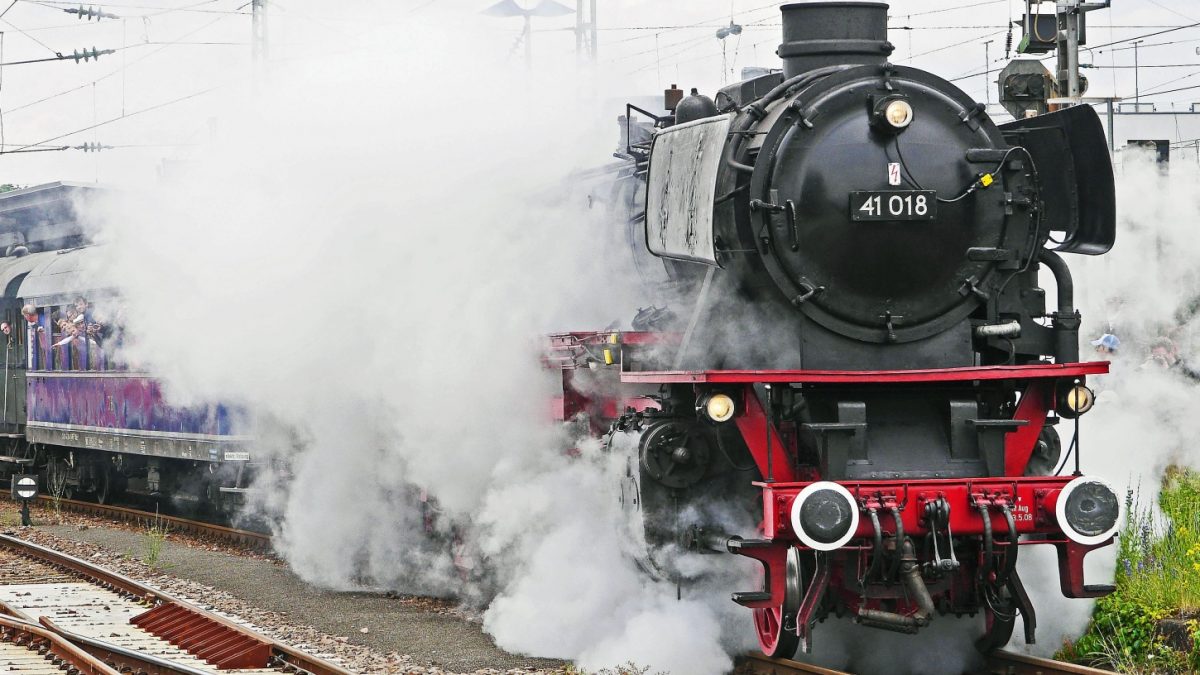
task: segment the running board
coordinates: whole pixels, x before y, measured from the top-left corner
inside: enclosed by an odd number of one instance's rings
[[[34,463],[34,459],[11,456],[4,456],[0,455],[0,462],[7,463],[13,463],[23,465],[30,465]]]

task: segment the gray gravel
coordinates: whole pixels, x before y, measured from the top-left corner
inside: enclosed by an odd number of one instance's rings
[[[403,663],[467,673],[481,670],[560,669],[563,662],[512,655],[498,648],[476,623],[468,621],[442,604],[370,594],[334,592],[317,589],[303,582],[279,562],[166,541],[158,565],[169,576],[202,584],[225,592],[248,605],[282,615],[289,623],[303,624],[353,645],[360,645],[380,653],[404,656]],[[35,529],[66,539],[96,545],[113,553],[140,556],[145,545],[143,535],[128,530],[67,525],[47,525]]]

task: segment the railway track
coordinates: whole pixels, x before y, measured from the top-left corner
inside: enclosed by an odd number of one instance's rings
[[[986,668],[969,675],[1112,675],[1112,672],[1078,665],[1003,651],[998,651],[988,656]],[[831,669],[786,659],[773,659],[761,654],[751,654],[744,657],[742,664],[746,672],[756,675],[797,675],[801,674],[822,675],[854,675],[850,672]]]
[[[65,498],[59,499],[59,509],[66,511],[103,517],[147,527],[158,525],[165,527],[174,532],[184,532],[202,536],[260,551],[271,551],[271,536],[258,532],[233,528],[201,521],[166,515],[125,507]],[[47,495],[39,495],[38,502],[44,507],[51,510],[54,506],[54,499]]]
[[[80,675],[119,675],[119,671],[107,665],[100,659],[79,648],[64,638],[43,627],[6,616],[0,616],[0,672],[28,675],[60,675],[74,673]]]
[[[0,535],[0,610],[16,619],[3,618],[20,626],[47,631],[111,667],[107,670],[77,668],[76,673],[144,672],[148,675],[205,675],[219,672],[245,674],[290,673],[316,675],[350,675],[350,671],[281,643],[233,621],[88,562],[12,537]],[[0,649],[0,672],[4,672],[3,653]]]

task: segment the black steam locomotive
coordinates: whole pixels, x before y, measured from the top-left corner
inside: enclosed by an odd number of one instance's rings
[[[763,587],[733,594],[733,600],[751,609],[763,652],[786,657],[810,641],[813,623],[833,614],[883,629],[915,633],[944,614],[986,616],[981,650],[1005,644],[1021,615],[1028,643],[1034,641],[1035,612],[1014,565],[1021,545],[1056,546],[1064,596],[1095,597],[1112,589],[1083,583],[1083,555],[1111,543],[1121,521],[1121,501],[1109,485],[1080,473],[1079,422],[1094,402],[1085,377],[1106,372],[1107,363],[1080,363],[1071,273],[1059,253],[1103,254],[1115,243],[1114,179],[1099,120],[1090,106],[1076,106],[997,126],[982,106],[936,74],[888,63],[887,4],[819,2],[783,6],[782,69],[725,87],[712,99],[693,93],[663,117],[629,106],[616,192],[629,209],[629,235],[642,268],[673,307],[641,312],[631,332],[578,332],[552,336],[552,354],[563,375],[562,419],[586,419],[616,453],[627,447],[629,472],[621,498],[639,518],[650,549],[671,544],[748,556],[762,563]],[[758,531],[726,532],[729,509],[753,512]],[[1038,272],[1053,276],[1058,302],[1049,310]],[[636,113],[654,121],[639,127]]]

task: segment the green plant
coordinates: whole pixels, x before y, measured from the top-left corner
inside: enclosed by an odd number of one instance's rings
[[[56,522],[62,524],[62,503],[68,487],[67,480],[67,472],[64,464],[52,459],[47,470],[47,480],[52,508],[54,512]]]
[[[155,517],[143,534],[143,562],[154,569],[160,566],[162,553],[170,530],[169,525],[160,518],[156,508]]]
[[[1058,652],[1062,659],[1109,667],[1123,673],[1174,673],[1195,672],[1200,665],[1200,651],[1193,647],[1188,654],[1172,648],[1162,634],[1160,623],[1165,619],[1185,620],[1194,645],[1200,635],[1200,628],[1194,617],[1200,616],[1200,475],[1178,468],[1167,471],[1156,503],[1144,503],[1137,492],[1130,490],[1126,497],[1127,518],[1119,537],[1115,593],[1097,601],[1089,630],[1076,642],[1066,645]]]

